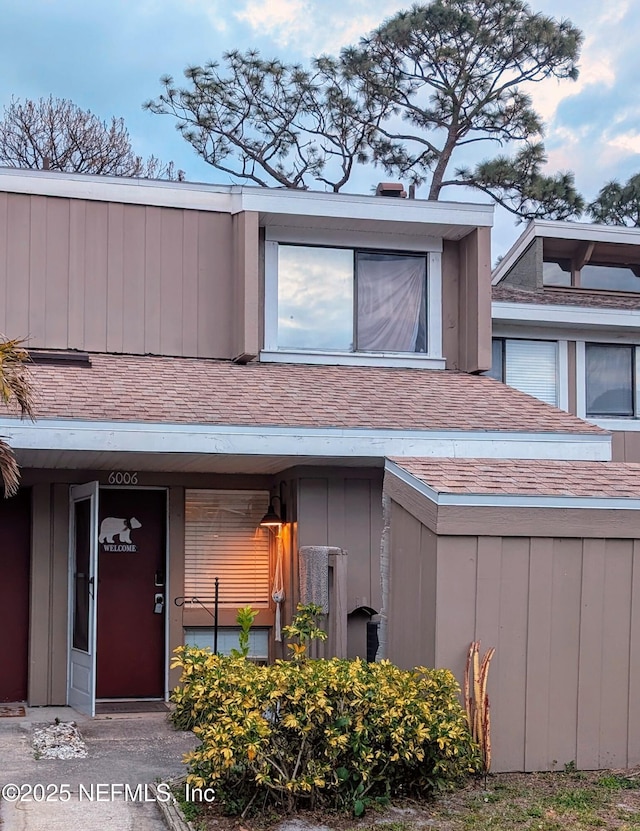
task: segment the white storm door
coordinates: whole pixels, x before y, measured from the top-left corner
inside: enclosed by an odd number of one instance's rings
[[[93,717],[95,713],[97,573],[99,483],[92,482],[79,486],[72,486],[70,490],[70,528],[69,589],[69,662],[67,700],[68,705],[81,712]]]

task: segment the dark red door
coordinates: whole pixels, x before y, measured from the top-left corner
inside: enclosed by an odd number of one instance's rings
[[[22,701],[27,699],[28,668],[30,552],[31,544],[31,504],[30,491],[24,488],[14,497],[5,499],[0,495],[0,701]]]
[[[165,575],[166,495],[164,491],[101,489],[99,503],[98,578],[97,611],[97,665],[96,698],[137,698],[162,697],[164,693],[164,607],[156,607],[156,595],[165,596]]]

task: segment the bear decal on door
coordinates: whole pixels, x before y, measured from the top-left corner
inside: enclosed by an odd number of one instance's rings
[[[107,517],[101,522],[99,533],[99,543],[103,544],[103,550],[117,552],[137,552],[137,547],[131,540],[131,531],[142,527],[142,523],[134,517],[129,518]],[[119,540],[119,544],[114,543],[116,536]]]

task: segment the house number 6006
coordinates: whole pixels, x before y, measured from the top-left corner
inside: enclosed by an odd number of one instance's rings
[[[138,485],[138,472],[129,472],[113,471],[109,473],[108,482],[111,485]]]

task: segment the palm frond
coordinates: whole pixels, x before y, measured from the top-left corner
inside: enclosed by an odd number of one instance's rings
[[[0,399],[6,404],[16,401],[22,417],[34,418],[33,407],[33,389],[27,365],[30,360],[29,353],[23,346],[24,341],[20,339],[6,339],[0,336]]]
[[[0,481],[2,484],[5,498],[11,497],[17,492],[19,483],[19,468],[12,450],[6,442],[0,440]]]

